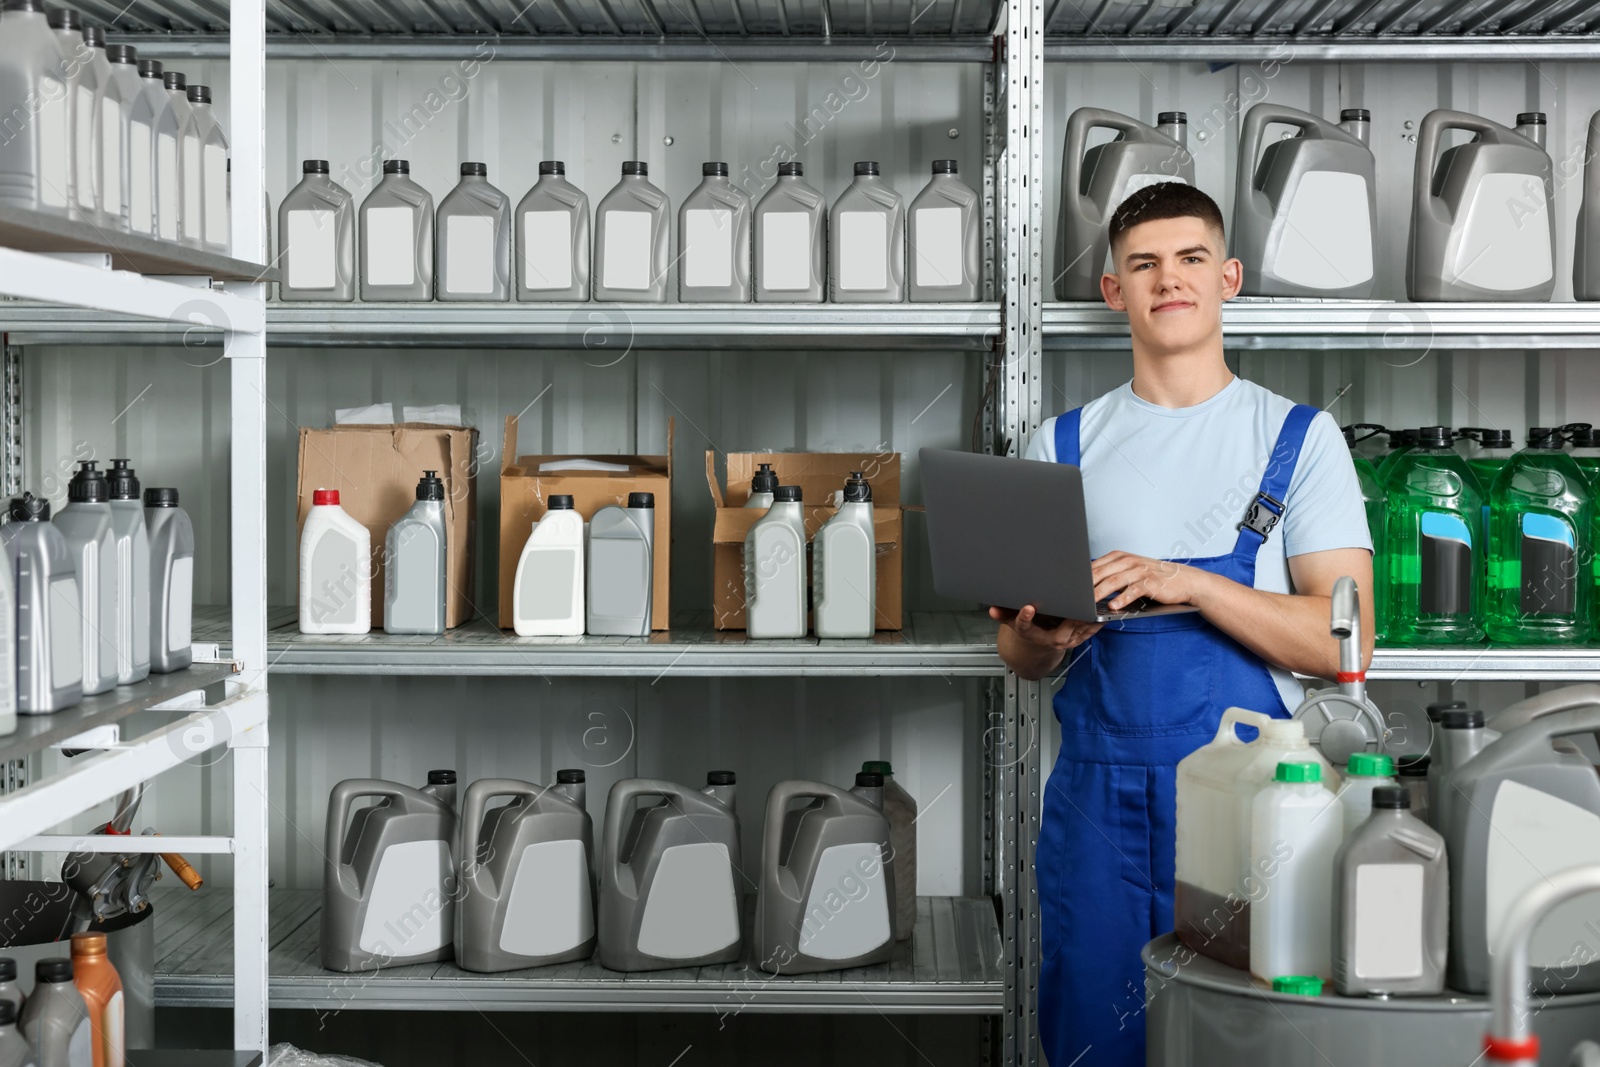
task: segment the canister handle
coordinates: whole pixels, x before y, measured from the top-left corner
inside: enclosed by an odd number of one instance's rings
[[[500,796],[517,796],[536,801],[544,790],[527,782],[504,778],[490,778],[474,781],[464,793],[462,813],[458,823],[458,839],[455,856],[462,874],[475,890],[492,897],[497,896],[499,891],[485,867],[477,862],[483,818],[489,799]]]
[[[359,897],[359,887],[353,884],[355,880],[350,866],[342,861],[351,807],[357,799],[370,796],[382,797],[394,802],[406,800],[406,794],[403,788],[382,780],[370,779],[347,779],[336,784],[330,794],[326,826],[325,880],[347,896],[355,899]]]
[[[1254,727],[1258,729],[1273,721],[1273,717],[1267,714],[1236,707],[1229,707],[1223,713],[1219,727],[1214,739],[1214,743],[1229,743],[1241,745],[1246,743],[1239,738],[1235,726],[1241,724]]]

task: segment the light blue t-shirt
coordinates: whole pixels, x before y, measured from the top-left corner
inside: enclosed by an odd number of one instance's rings
[[[1129,382],[1085,405],[1081,418],[1080,445],[1090,549],[1095,558],[1115,549],[1158,559],[1213,557],[1231,553],[1238,537],[1238,527],[1256,494],[1279,433],[1294,403],[1252,382],[1237,378],[1215,395],[1193,407],[1168,409],[1138,398]],[[1292,592],[1288,557],[1335,549],[1372,547],[1357,476],[1334,417],[1323,411],[1312,420],[1290,484],[1283,517],[1258,552],[1255,587],[1268,592]],[[1056,462],[1055,418],[1046,419],[1029,443],[1026,458]],[[1286,706],[1292,711],[1305,693],[1290,671],[1271,669]]]

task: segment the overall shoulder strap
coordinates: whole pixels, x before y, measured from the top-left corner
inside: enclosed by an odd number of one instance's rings
[[[1240,532],[1234,551],[1254,556],[1284,515],[1286,497],[1303,448],[1306,432],[1320,409],[1304,404],[1292,408],[1281,429],[1256,495],[1239,527]]]
[[[1057,462],[1076,466],[1080,465],[1080,431],[1082,408],[1077,408],[1060,415],[1055,421],[1055,441]]]

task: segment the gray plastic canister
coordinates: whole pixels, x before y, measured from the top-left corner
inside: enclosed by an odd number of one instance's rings
[[[73,982],[73,968],[71,959],[56,956],[40,960],[35,967],[35,986],[24,1007],[20,1022],[22,1034],[35,1053],[39,1067],[90,1067],[93,1062],[93,1038],[88,1006]]]
[[[853,181],[833,204],[829,217],[829,299],[833,302],[900,302],[906,300],[906,246],[904,202],[901,196],[883,179],[877,162],[856,162]]]
[[[586,630],[590,635],[650,636],[654,578],[653,541],[655,522],[654,493],[630,493],[627,508],[611,505],[598,510],[588,525],[587,597]]]
[[[191,519],[179,505],[179,494],[176,488],[152,487],[144,491],[144,514],[149,536],[151,560],[150,633],[150,670],[154,673],[168,673],[189,667],[192,663],[192,612],[195,539]]]
[[[49,10],[47,16],[61,51],[61,72],[68,80],[67,119],[71,161],[69,195],[72,199],[72,213],[79,218],[92,221],[98,220],[94,192],[94,121],[96,100],[100,92],[100,79],[103,72],[91,62],[93,51],[83,40],[83,24],[76,11],[58,7]]]
[[[118,230],[127,230],[127,154],[126,150],[128,115],[123,103],[126,83],[120,73],[127,71],[136,83],[136,70],[123,63],[113,65],[106,50],[103,30],[98,27],[84,27],[81,37],[91,53],[87,63],[93,72],[85,77],[96,86],[91,123],[91,193],[99,224]]]
[[[69,216],[75,209],[68,195],[72,145],[69,126],[68,83],[63,73],[60,46],[49,25],[43,3],[31,0],[25,3],[7,3],[0,13],[0,95],[14,107],[31,100],[40,106],[36,114],[25,114],[17,133],[0,144],[0,204]]]
[[[159,61],[135,59],[130,48],[121,54],[136,66],[137,90],[127,97],[129,110],[129,225],[133,232],[154,236],[161,234],[160,216],[163,204],[163,182],[176,183],[177,122],[172,101],[162,82],[162,65]]]
[[[128,459],[111,459],[112,469],[108,474],[113,541],[115,548],[115,569],[117,617],[115,634],[117,685],[128,685],[144,679],[150,672],[151,552],[138,479]]]
[[[703,182],[684,199],[678,214],[678,299],[682,302],[748,302],[752,300],[751,263],[751,203],[749,197],[728,179],[728,163],[710,162],[702,165]]]
[[[360,295],[365,301],[431,301],[434,294],[434,240],[435,206],[430,192],[409,177],[409,161],[394,159],[383,162],[383,176],[359,208],[360,256]]]
[[[355,205],[351,194],[330,178],[327,160],[305,160],[302,165],[303,179],[283,198],[278,211],[281,280],[278,287],[279,300],[353,302],[356,290]]]
[[[193,113],[195,135],[193,144],[198,153],[198,163],[190,171],[199,175],[199,186],[196,219],[188,223],[192,238],[211,251],[226,255],[231,249],[231,185],[228,172],[229,147],[223,128],[214,111],[210,87],[202,85],[188,85],[186,94]]]
[[[388,633],[439,634],[445,631],[446,611],[447,534],[443,482],[433,470],[426,470],[416,487],[416,502],[387,532],[385,550],[384,630]]]
[[[116,105],[120,113],[119,128],[114,134],[121,139],[119,173],[104,171],[101,198],[109,223],[120,229],[131,229],[134,145],[133,119],[142,86],[138,73],[136,48],[125,45],[110,45],[103,49],[110,81],[115,87]],[[139,133],[142,138],[139,156],[143,170],[141,188],[145,195],[142,232],[150,232],[149,217],[154,205],[148,185],[152,179],[152,144],[151,123],[147,114]],[[112,101],[114,91],[108,88],[105,100]],[[112,190],[112,182],[120,182],[120,188]]]
[[[735,808],[736,782],[733,772],[709,772],[707,788],[697,791],[664,780],[626,779],[614,784],[607,800],[600,867],[601,883],[599,955],[602,966],[619,971],[644,971],[736,961],[742,945],[736,880],[740,875],[740,830]],[[639,803],[643,798],[657,798],[652,806]]]
[[[756,302],[822,302],[827,296],[827,204],[821,193],[804,181],[801,162],[779,163],[777,180],[756,205],[753,231],[755,296]]]
[[[46,714],[77,704],[82,698],[82,641],[80,629],[80,597],[73,557],[59,529],[50,520],[49,502],[28,494],[9,503],[9,522],[0,526],[0,543],[4,543],[15,580],[17,709],[20,714]]]
[[[1573,286],[1574,299],[1580,301],[1600,300],[1600,164],[1596,164],[1596,156],[1600,154],[1600,111],[1596,111],[1589,121],[1584,159],[1581,200],[1579,205],[1574,243]]]
[[[77,577],[80,611],[80,651],[84,697],[106,692],[117,685],[117,653],[115,638],[119,609],[116,576],[116,552],[107,484],[95,461],[81,461],[68,489],[69,503],[52,519],[67,545]]]
[[[439,301],[509,301],[512,284],[511,251],[511,203],[508,196],[489,182],[485,163],[467,162],[460,165],[460,182],[440,203],[437,213],[436,282]]]
[[[339,782],[329,795],[319,953],[324,967],[345,972],[444,960],[452,958],[456,883],[452,850],[456,838],[455,771],[431,771],[425,790],[380,780],[356,779]],[[353,811],[356,799],[377,796],[379,804]]]
[[[754,933],[754,967],[769,974],[794,974],[854,967],[886,961],[893,952],[896,891],[893,866],[889,861],[890,826],[882,811],[882,774],[861,771],[852,791],[817,782],[793,781],[777,783],[768,795]],[[802,807],[790,807],[795,800],[808,801]]]
[[[8,1001],[0,1000],[0,1067],[36,1067],[36,1061],[31,1047],[18,1028],[19,1005]]]
[[[671,205],[667,195],[648,181],[648,165],[642,161],[623,162],[621,180],[599,203],[595,213],[593,297],[598,301],[665,302],[667,290]]]
[[[591,820],[587,812],[585,775],[582,770],[560,770],[554,787],[542,787],[510,779],[479,779],[464,794],[457,855],[462,866],[462,895],[456,910],[456,955],[459,966],[471,971],[494,972],[588,958],[595,950],[597,885]],[[487,802],[502,795],[513,798],[509,804],[488,811]]]
[[[177,164],[178,172],[176,212],[169,211],[175,202],[164,185],[162,191],[161,236],[167,240],[174,240],[191,247],[201,247],[202,240],[201,198],[202,194],[201,157],[198,126],[193,108],[188,99],[186,76],[181,71],[163,70],[163,84],[172,101],[177,130]]]
[[[585,193],[566,179],[563,161],[541,161],[538,180],[515,209],[515,247],[517,255],[517,300],[522,301],[587,301],[590,294],[590,205]]]
[[[982,214],[980,195],[957,176],[957,160],[934,160],[931,179],[908,208],[908,273],[909,299],[914,302],[972,302],[982,297]]]
[[[820,528],[813,542],[814,627],[818,638],[871,638],[876,630],[876,551],[874,517],[870,487],[858,473],[844,488],[844,499],[837,513]]]
[[[802,491],[800,486],[778,486],[773,505],[751,526],[744,543],[743,563],[747,636],[755,639],[804,637],[807,629],[806,533],[802,508]]]

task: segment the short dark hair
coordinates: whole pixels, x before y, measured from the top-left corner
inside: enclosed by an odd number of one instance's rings
[[[1198,188],[1182,182],[1167,181],[1150,185],[1138,190],[1123,200],[1114,212],[1109,223],[1109,242],[1112,249],[1116,249],[1122,237],[1133,227],[1146,222],[1185,217],[1197,217],[1215,230],[1225,244],[1218,254],[1225,254],[1226,236],[1222,213],[1214,200]]]

